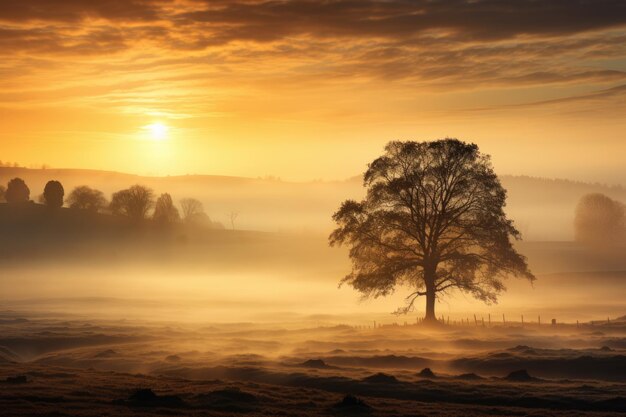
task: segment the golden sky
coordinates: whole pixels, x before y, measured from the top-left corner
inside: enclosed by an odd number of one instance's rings
[[[389,139],[425,140],[448,136],[478,143],[493,159],[497,172],[625,184],[626,126],[626,2],[619,0],[444,0],[296,0],[292,1],[224,0],[21,0],[0,2],[0,160],[24,164],[116,170],[144,174],[168,175],[193,173],[253,176],[273,175],[292,180],[344,178],[360,174]]]

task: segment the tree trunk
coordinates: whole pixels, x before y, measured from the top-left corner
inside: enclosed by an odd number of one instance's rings
[[[424,321],[428,323],[437,323],[437,319],[435,315],[435,311],[436,293],[435,289],[436,267],[428,267],[424,269],[424,276],[426,291],[426,312],[425,316]]]
[[[436,322],[437,320],[435,314],[435,306],[436,296],[434,290],[430,291],[427,291],[426,298],[426,307],[425,322]]]

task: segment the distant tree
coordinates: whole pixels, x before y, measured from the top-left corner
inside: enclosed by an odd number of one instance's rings
[[[45,186],[43,196],[44,201],[47,206],[52,207],[58,208],[63,206],[64,198],[64,189],[61,183],[55,180],[50,180]]]
[[[148,212],[154,204],[154,194],[152,190],[146,187],[139,185],[135,185],[127,189],[119,191],[113,194],[110,206],[111,211],[115,214],[120,214],[125,215],[136,221],[140,221],[146,218]]]
[[[78,186],[72,190],[67,200],[70,208],[92,211],[93,212],[97,212],[103,209],[107,206],[107,201],[103,193],[96,189],[84,185],[82,186]]]
[[[231,225],[232,230],[235,230],[235,222],[236,220],[239,216],[239,212],[235,211],[232,211],[228,214]]]
[[[185,198],[179,201],[182,209],[183,216],[183,220],[187,223],[196,222],[205,216],[203,205],[199,200],[192,198]]]
[[[514,250],[509,238],[519,239],[520,235],[504,212],[506,193],[493,170],[488,156],[480,153],[477,146],[454,139],[446,139],[430,142],[390,142],[385,149],[385,154],[372,162],[364,175],[364,184],[367,188],[367,195],[362,202],[346,200],[333,217],[338,226],[330,236],[330,244],[349,244],[353,270],[341,281],[350,285],[367,297],[387,296],[402,286],[408,286],[411,292],[406,299],[406,305],[396,312],[405,313],[413,310],[415,300],[420,296],[426,296],[426,322],[436,322],[435,301],[449,290],[458,289],[488,303],[496,302],[498,294],[505,289],[502,279],[510,275],[535,280],[524,258]]]
[[[0,202],[5,202],[6,200],[5,201],[6,188],[4,186],[0,185]]]
[[[13,203],[28,202],[30,198],[30,190],[24,181],[20,178],[15,178],[9,181],[5,194],[5,198],[8,203]]]
[[[175,206],[170,195],[166,193],[162,195],[156,200],[154,213],[153,218],[157,223],[162,224],[169,224],[174,223],[180,221],[180,216],[178,210]]]
[[[201,212],[194,214],[188,221],[189,224],[192,224],[211,228],[213,225],[213,223],[209,216],[204,212]]]
[[[611,246],[617,243],[622,243],[626,238],[626,210],[624,204],[600,193],[594,193],[583,196],[576,207],[574,224],[575,228],[575,238],[578,242],[604,246]]]

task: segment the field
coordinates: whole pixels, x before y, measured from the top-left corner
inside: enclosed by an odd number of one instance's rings
[[[196,415],[200,416],[261,415],[273,416],[342,415],[404,416],[558,415],[617,415],[626,411],[626,323],[623,319],[626,269],[622,256],[606,256],[570,242],[521,242],[519,246],[538,278],[534,284],[511,280],[497,305],[486,305],[454,292],[437,304],[437,313],[449,324],[432,329],[418,324],[423,302],[412,315],[396,316],[391,314],[403,301],[403,290],[386,298],[362,301],[352,288],[336,286],[349,267],[345,249],[329,248],[324,235],[279,234],[222,230],[199,232],[182,230],[167,236],[155,232],[97,240],[81,238],[28,241],[3,240],[0,302],[0,414],[10,416]]]
[[[324,415],[341,414],[402,415],[607,415],[626,411],[626,322],[571,325],[506,324],[450,326],[431,330],[418,325],[309,327],[291,324],[257,324],[245,323],[196,325],[123,320],[84,320],[69,314],[59,318],[44,314],[27,316],[8,311],[1,314],[0,378],[3,382],[0,405],[7,415],[90,415]]]

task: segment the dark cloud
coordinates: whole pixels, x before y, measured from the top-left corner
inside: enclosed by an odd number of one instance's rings
[[[287,36],[308,35],[316,37],[381,37],[399,39],[407,39],[426,32],[441,31],[456,33],[465,39],[482,40],[506,39],[521,35],[557,36],[626,25],[626,2],[619,0],[324,0],[273,0],[265,1],[233,0],[229,1],[173,0],[17,0],[0,2],[0,20],[12,23],[35,20],[69,22],[77,22],[89,18],[100,18],[119,23],[137,21],[171,21],[181,25],[190,25],[212,41],[205,40],[205,44],[218,44],[236,40],[273,41]]]
[[[208,7],[202,10],[178,14],[175,19],[180,23],[190,25],[203,23],[208,30],[212,30],[216,42],[239,40],[271,41],[287,36],[308,35],[319,37],[357,36],[362,37],[409,38],[427,32],[445,31],[454,33],[468,40],[486,40],[507,39],[521,35],[556,36],[609,28],[626,24],[626,2],[619,0],[416,0],[375,1],[371,0],[341,0],[319,1],[309,0],[287,1],[235,1],[228,2],[206,2]]]
[[[106,70],[108,75],[151,74],[171,71],[178,77],[201,84],[203,78],[220,79],[220,84],[256,86],[273,84],[282,88],[297,88],[355,80],[364,84],[373,79],[419,90],[590,84],[600,89],[625,80],[626,34],[626,0],[266,0],[26,0],[0,1],[0,67],[0,74],[21,73],[33,57],[54,61],[82,63],[85,76],[97,76]],[[160,80],[164,86],[179,81],[169,76]],[[98,54],[115,56],[110,59],[92,60]]]
[[[366,71],[385,79],[414,79],[428,82],[430,86],[442,86],[451,85],[462,88],[487,84],[496,85],[534,85],[562,83],[619,81],[626,78],[626,72],[615,68],[603,68],[592,59],[626,56],[626,36],[622,34],[600,34],[583,38],[551,40],[530,40],[492,43],[487,42],[463,44],[446,41],[438,41],[428,46],[399,42],[383,42],[359,49],[353,56],[346,54],[342,64],[351,67],[355,73]],[[588,66],[578,68],[583,62]]]
[[[89,55],[115,52],[126,48],[125,39],[120,30],[109,28],[95,28],[86,33],[69,37],[65,36],[56,29],[44,28],[31,29],[0,28],[0,49],[5,53],[12,53],[21,52],[45,54],[52,50],[56,54],[62,54],[67,53]]]
[[[0,20],[15,22],[19,22],[36,20],[70,22],[77,22],[87,18],[101,18],[119,22],[155,20],[159,18],[160,7],[172,1],[168,0],[9,0],[0,2]]]
[[[0,51],[6,54],[12,54],[20,52],[32,54],[51,55],[86,55],[109,54],[125,50],[131,47],[132,41],[138,39],[155,39],[167,36],[167,32],[163,28],[134,26],[135,27],[121,27],[100,25],[83,28],[79,30],[69,27],[46,26],[36,27],[0,27]]]

